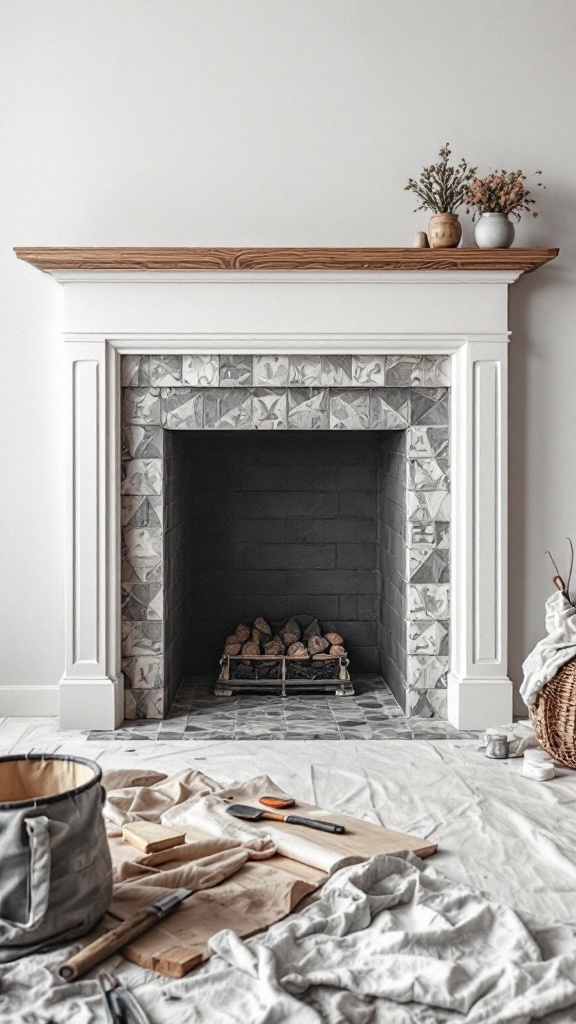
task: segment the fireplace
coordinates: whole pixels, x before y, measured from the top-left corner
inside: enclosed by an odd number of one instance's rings
[[[164,578],[122,578],[130,566],[163,567],[163,552],[152,532],[163,515],[167,443],[188,444],[201,434],[264,433],[272,426],[275,439],[304,431],[337,437],[363,434],[389,445],[387,453],[389,495],[396,525],[385,515],[377,543],[380,590],[332,595],[356,601],[357,618],[328,618],[334,622],[372,622],[369,647],[374,641],[392,686],[398,671],[413,713],[431,713],[419,698],[432,699],[453,725],[468,730],[511,719],[512,689],[507,670],[507,287],[522,274],[557,256],[557,250],[81,250],[17,250],[17,256],[52,274],[64,289],[64,346],[66,358],[67,534],[65,671],[59,687],[61,728],[114,729],[140,688],[159,701],[154,714],[164,714],[166,650],[165,606],[172,596]],[[437,408],[450,407],[450,418],[417,423],[412,418],[421,388],[445,391]],[[393,380],[393,367],[425,365],[426,358],[446,369],[446,381]],[[124,417],[121,390],[138,392],[138,409],[157,417],[148,423]],[[403,421],[376,428],[371,418],[382,400]],[[361,619],[364,597],[379,604],[375,619]],[[358,574],[370,541],[340,542],[357,545]],[[427,579],[410,575],[420,557],[427,562]],[[403,551],[411,569],[394,575]],[[358,376],[348,380],[349,357],[355,358]],[[426,478],[420,458],[429,459],[434,476]],[[376,376],[359,371],[378,363]],[[411,415],[402,413],[403,388]],[[405,662],[397,636],[406,637]],[[144,493],[132,489],[139,474]],[[427,658],[425,675],[420,674],[420,658]],[[122,600],[131,617],[122,619]]]
[[[316,616],[345,639],[352,672],[380,672],[406,714],[445,717],[449,644],[449,358],[436,355],[310,355],[123,356],[122,361],[122,636],[126,718],[147,718],[165,715],[186,676],[211,674],[216,679],[224,639],[240,621],[252,621],[258,616],[284,621],[293,614]]]

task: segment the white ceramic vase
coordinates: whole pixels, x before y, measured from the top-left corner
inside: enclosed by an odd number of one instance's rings
[[[511,246],[515,236],[515,227],[506,214],[489,212],[481,214],[476,224],[474,233],[477,246],[484,249],[493,248],[507,248]]]

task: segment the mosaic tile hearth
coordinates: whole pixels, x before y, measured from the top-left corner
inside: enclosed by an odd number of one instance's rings
[[[416,691],[411,703],[423,713],[424,717],[407,717],[380,677],[367,675],[354,677],[355,694],[349,698],[325,695],[281,697],[252,695],[239,695],[215,699],[212,690],[213,679],[194,677],[184,682],[166,718],[162,721],[126,721],[115,733],[91,732],[87,739],[99,741],[110,740],[130,743],[141,740],[163,742],[213,740],[346,740],[350,741],[447,740],[456,741],[479,738],[479,733],[458,731],[439,715],[445,708],[441,700],[435,718],[429,717],[430,710],[422,691]],[[140,698],[142,710],[155,711],[154,693],[138,694],[135,688],[126,704],[133,709]],[[131,685],[137,689],[141,684],[137,676]]]
[[[405,712],[416,720],[445,717],[449,632],[449,529],[450,517],[449,410],[450,361],[446,356],[284,355],[237,355],[191,354],[122,356],[121,372],[123,390],[122,471],[122,635],[127,719],[162,718],[169,706],[170,640],[165,630],[166,600],[170,567],[163,562],[167,431],[222,430],[312,430],[389,431],[404,439],[398,451],[390,452],[387,489],[382,499],[390,580],[383,582],[383,600],[397,610],[382,639],[391,673],[398,664],[398,679],[388,679]],[[346,501],[363,498],[351,492]]]

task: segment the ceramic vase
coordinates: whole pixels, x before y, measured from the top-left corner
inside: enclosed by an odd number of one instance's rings
[[[462,235],[462,228],[458,216],[452,213],[437,213],[432,216],[430,220],[427,232],[430,248],[453,248],[458,246]]]
[[[511,246],[515,236],[515,227],[506,214],[493,212],[481,213],[475,227],[475,240],[478,247],[483,249],[494,248],[507,248]]]

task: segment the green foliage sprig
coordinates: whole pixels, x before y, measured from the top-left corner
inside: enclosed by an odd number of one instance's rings
[[[414,212],[424,209],[430,210],[434,213],[453,213],[455,209],[462,205],[468,192],[469,183],[476,177],[477,167],[469,167],[465,159],[461,159],[456,167],[449,164],[451,153],[448,142],[439,152],[440,162],[423,168],[419,180],[409,179],[405,189],[414,193],[421,202]]]
[[[536,202],[529,190],[524,184],[529,179],[521,170],[509,171],[502,170],[493,172],[483,178],[474,178],[470,183],[464,200],[467,214],[473,209],[473,219],[484,213],[494,213],[511,214],[518,222],[521,218],[522,212],[530,213],[534,217],[538,216],[537,211],[530,209]],[[546,188],[541,182],[535,182],[535,187]],[[534,175],[541,175],[542,171],[535,171]]]

